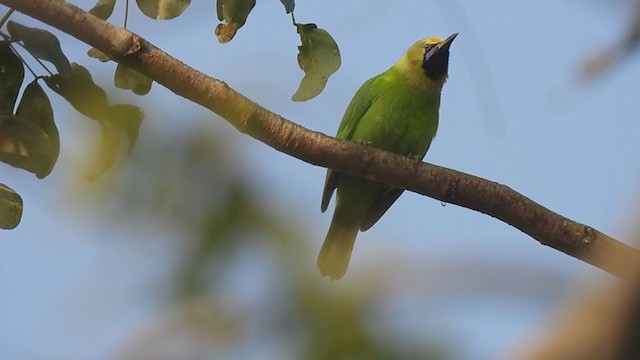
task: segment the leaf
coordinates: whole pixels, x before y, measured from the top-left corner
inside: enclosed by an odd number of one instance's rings
[[[320,94],[324,88],[329,77],[338,70],[341,64],[340,52],[336,43],[329,33],[313,24],[296,24],[297,30],[301,37],[302,45],[298,47],[299,51],[298,58],[299,67],[306,73],[297,91],[292,97],[292,101],[306,101]]]
[[[295,5],[295,0],[280,0],[284,6],[285,8],[286,13],[288,14],[294,11]]]
[[[29,120],[15,116],[4,115],[0,117],[0,161],[4,162],[12,166],[26,170],[35,174],[38,178],[42,178],[50,172],[51,164],[51,155],[54,151],[54,147],[46,133],[34,123]]]
[[[0,229],[14,229],[20,222],[23,210],[23,201],[19,194],[18,194],[10,188],[3,184],[0,184]]]
[[[112,15],[116,1],[117,0],[99,0],[94,7],[89,10],[89,13],[104,20],[108,19]]]
[[[215,33],[220,43],[227,43],[234,37],[238,29],[244,25],[251,11],[255,5],[255,0],[217,0],[217,15],[219,20],[224,22],[216,26]]]
[[[190,4],[191,0],[136,0],[139,8],[145,15],[153,19],[171,19],[176,17],[183,13]]]
[[[77,110],[84,115],[95,120],[100,121],[104,120],[109,110],[108,100],[105,91],[94,83],[91,75],[88,70],[80,65],[73,63],[71,66],[71,75],[68,79],[60,75],[56,75],[44,77],[45,83],[54,91],[64,98]]]
[[[88,56],[97,59],[102,62],[107,62],[111,60],[111,57],[106,54],[95,48],[91,48],[87,53]]]
[[[150,91],[153,81],[149,78],[139,72],[119,63],[117,66],[114,77],[114,83],[116,87],[127,90],[130,90],[136,94],[141,95],[145,95]]]
[[[7,28],[11,36],[13,41],[21,41],[25,47],[33,56],[43,60],[48,61],[53,64],[61,75],[66,77],[70,75],[70,64],[67,58],[62,51],[60,45],[59,41],[55,35],[47,31],[40,29],[28,27],[12,21],[7,22]]]
[[[85,175],[85,179],[92,181],[109,171],[116,163],[120,152],[120,138],[113,128],[104,122],[100,123],[102,129],[101,136],[98,147],[95,154],[93,154],[93,163],[96,170],[90,170],[89,174]]]
[[[114,127],[123,131],[128,139],[129,145],[129,152],[131,152],[138,138],[141,124],[145,114],[136,106],[128,104],[115,104],[110,107],[110,122]]]
[[[37,174],[40,179],[49,174],[53,168],[59,155],[60,145],[59,133],[54,121],[54,116],[52,107],[47,95],[37,81],[35,80],[26,87],[16,112],[16,116],[30,121],[39,127],[47,136],[50,142],[51,146],[50,152],[48,158],[48,166],[45,171]]]
[[[0,41],[0,115],[9,115],[13,114],[14,107],[17,99],[20,88],[24,79],[24,67],[20,59],[12,50],[8,41]]]

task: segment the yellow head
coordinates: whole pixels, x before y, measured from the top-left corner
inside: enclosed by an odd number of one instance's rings
[[[438,37],[428,37],[418,41],[411,46],[402,58],[397,65],[409,72],[410,76],[425,76],[432,81],[438,83],[442,84],[446,81],[448,73],[449,49],[453,41],[459,33],[456,33],[445,39]]]

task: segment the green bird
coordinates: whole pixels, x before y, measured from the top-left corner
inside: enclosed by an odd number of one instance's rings
[[[424,157],[437,131],[441,91],[448,76],[449,48],[458,34],[456,33],[447,38],[429,37],[414,43],[397,63],[386,71],[370,79],[363,84],[352,99],[341,121],[336,138],[364,143],[391,152],[420,159]],[[322,275],[335,279],[343,277],[347,269],[358,231],[366,231],[374,225],[398,198],[404,190],[330,170],[327,171],[320,210],[325,212],[333,194],[337,188],[337,200],[331,224],[317,260],[317,266]]]

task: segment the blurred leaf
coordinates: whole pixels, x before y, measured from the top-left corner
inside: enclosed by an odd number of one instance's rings
[[[91,75],[88,70],[80,65],[73,63],[71,66],[71,76],[68,78],[58,75],[44,77],[46,84],[54,91],[63,97],[78,111],[88,117],[98,121],[104,120],[109,110],[108,100],[105,91],[94,83]]]
[[[95,48],[91,48],[87,53],[88,56],[97,59],[102,62],[107,62],[111,60],[111,58],[110,57],[99,50]]]
[[[119,63],[117,66],[114,77],[114,83],[116,87],[127,90],[132,90],[135,94],[144,95],[150,91],[153,81],[149,78],[139,72]]]
[[[341,64],[340,52],[336,43],[329,33],[313,24],[296,24],[297,30],[301,37],[302,46],[299,46],[298,62],[301,69],[305,72],[305,76],[302,80],[298,89],[291,99],[294,101],[306,101],[320,94],[324,88],[329,77],[338,70]]]
[[[12,166],[24,169],[35,174],[38,178],[42,178],[50,173],[52,153],[56,152],[48,136],[39,126],[27,119],[14,116],[4,115],[0,117],[0,161],[4,162]]]
[[[112,15],[116,1],[117,0],[99,0],[95,6],[89,10],[89,13],[104,20],[108,19]]]
[[[15,103],[17,99],[20,88],[24,79],[24,67],[20,59],[12,50],[8,41],[0,41],[0,115],[9,115],[13,114]]]
[[[176,17],[183,13],[190,4],[191,0],[136,0],[139,8],[145,15],[153,19],[171,19]]]
[[[47,31],[40,29],[28,27],[12,21],[7,22],[7,29],[14,41],[21,41],[25,47],[33,56],[43,60],[51,62],[62,76],[69,77],[71,71],[70,64],[67,58],[62,51],[60,45],[59,41],[55,35]]]
[[[109,171],[115,164],[120,153],[120,140],[118,135],[112,127],[101,121],[101,139],[99,142],[99,146],[93,157],[92,164],[94,169],[90,170],[88,174],[84,176],[88,180],[92,181]]]
[[[26,87],[16,112],[16,116],[22,118],[29,120],[43,130],[48,137],[51,145],[51,151],[49,154],[49,165],[46,171],[38,174],[39,179],[49,174],[53,168],[59,155],[60,147],[59,133],[55,124],[53,110],[47,95],[37,81],[35,80]]]
[[[110,113],[109,117],[111,124],[125,133],[129,143],[129,153],[133,148],[139,135],[141,123],[144,118],[144,113],[136,106],[128,104],[115,104],[110,107]]]
[[[255,5],[255,0],[217,0],[217,15],[219,20],[224,22],[216,26],[215,33],[220,43],[227,43],[234,37],[238,29],[240,29],[245,23],[251,11]]]
[[[295,0],[281,0],[281,1],[285,8],[287,14],[293,12],[295,7]]]
[[[13,229],[19,224],[23,210],[23,201],[19,194],[18,194],[4,184],[0,184],[0,229]]]

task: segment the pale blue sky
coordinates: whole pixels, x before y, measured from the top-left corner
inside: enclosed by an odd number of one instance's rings
[[[315,22],[332,34],[341,48],[342,66],[319,97],[301,104],[289,101],[302,75],[296,64],[298,37],[278,1],[260,1],[245,26],[230,44],[220,45],[212,34],[216,23],[214,2],[194,2],[183,16],[166,23],[150,21],[133,11],[130,27],[171,54],[202,71],[219,78],[258,103],[306,127],[332,135],[353,93],[365,80],[391,66],[414,40],[431,35],[444,36],[461,31],[452,48],[449,80],[444,89],[439,132],[425,160],[503,183],[557,212],[626,241],[639,198],[640,154],[636,149],[639,131],[637,96],[640,62],[633,57],[605,78],[590,85],[579,84],[578,69],[584,58],[614,41],[624,33],[628,12],[623,2],[581,1],[460,1],[475,34],[469,34],[469,24],[445,21],[434,1],[353,1],[298,2],[296,12],[298,22]],[[96,217],[85,218],[85,208],[66,205],[68,176],[63,174],[87,140],[78,137],[91,126],[76,119],[69,107],[57,99],[54,103],[64,149],[54,173],[43,181],[4,165],[1,180],[22,194],[26,206],[23,220],[18,229],[0,234],[0,359],[110,359],[129,333],[144,327],[161,307],[150,294],[139,291],[140,284],[159,282],[166,270],[162,262],[171,262],[172,232],[159,235],[152,224],[115,226],[98,221],[103,210],[95,209]],[[543,273],[557,281],[544,296],[502,296],[499,291],[485,293],[462,289],[458,294],[435,294],[418,289],[395,309],[405,329],[442,328],[444,333],[461,335],[468,347],[460,350],[460,359],[493,359],[506,352],[552,316],[554,310],[575,291],[601,272],[547,247],[543,247],[516,229],[487,216],[407,192],[372,230],[360,234],[349,272],[360,273],[371,259],[393,256],[405,263],[400,271],[406,282],[420,282],[422,272],[435,270],[449,262],[471,264],[469,272],[482,271],[483,264],[501,264]],[[319,203],[325,170],[268,149],[264,145],[237,132],[217,118],[156,85],[149,96],[139,101],[147,113],[139,141],[153,141],[144,128],[184,131],[195,126],[192,117],[215,123],[214,129],[235,143],[265,191],[264,198],[283,199],[287,207],[276,212],[295,214],[308,229],[310,248],[318,250],[332,216],[319,213]],[[481,69],[474,49],[480,47],[490,67],[506,123],[503,134],[488,129],[472,72]],[[85,57],[88,47],[62,35],[62,45],[69,58],[91,67],[102,85],[108,83],[112,69]],[[513,279],[495,279],[478,287],[530,282],[526,274],[514,270]],[[132,236],[160,238],[157,243],[108,241]],[[309,254],[306,272],[315,267],[315,254]],[[432,310],[413,319],[427,302]],[[88,9],[94,0],[73,2]],[[167,108],[147,110],[158,102]],[[465,284],[464,274],[456,279]]]

